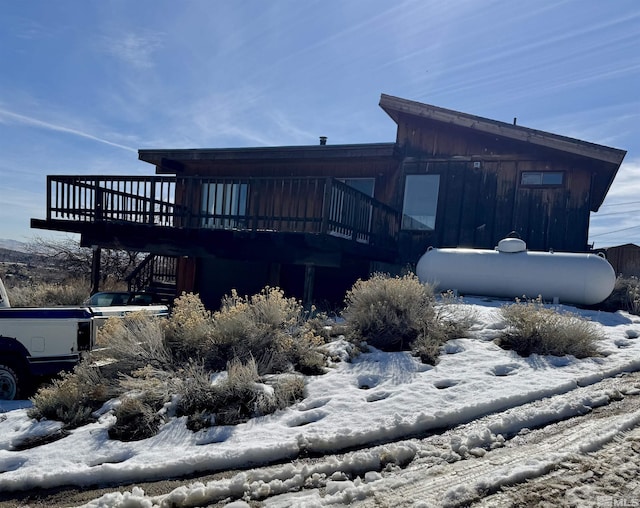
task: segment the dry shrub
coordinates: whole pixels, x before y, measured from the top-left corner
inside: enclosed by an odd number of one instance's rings
[[[118,381],[118,385],[119,393],[135,394],[136,398],[158,411],[171,399],[172,394],[172,390],[175,384],[175,376],[173,372],[168,372],[148,365],[140,369],[134,371],[129,374],[120,374]]]
[[[150,365],[155,368],[166,370],[170,370],[174,362],[170,351],[165,343],[162,320],[141,310],[122,317],[113,317],[108,319],[98,332],[97,337],[97,344],[103,349],[96,351],[95,357],[115,360],[114,368],[123,373],[129,373]]]
[[[221,362],[237,359],[244,362],[255,359],[259,374],[282,372],[292,367],[319,373],[326,360],[318,348],[325,341],[313,332],[313,327],[307,324],[305,311],[300,303],[293,298],[286,298],[282,290],[276,288],[266,287],[259,294],[249,297],[240,297],[235,291],[223,299],[221,310],[213,314],[213,347],[207,358],[210,365],[222,369]]]
[[[505,349],[513,350],[522,356],[528,356],[534,354],[559,356],[572,355],[578,358],[584,358],[598,355],[597,343],[601,338],[594,324],[573,313],[545,307],[539,299],[531,301],[523,302],[518,301],[514,304],[506,305],[501,308],[501,313],[506,322],[507,327],[498,339],[499,345]]]
[[[610,296],[595,307],[599,309],[610,312],[614,312],[621,310],[628,312],[635,315],[640,315],[640,278],[633,276],[621,276],[617,277],[614,288]]]
[[[255,361],[251,359],[245,364],[236,359],[228,363],[226,377],[213,383],[209,372],[200,364],[193,364],[189,366],[180,390],[176,411],[179,416],[187,415],[187,428],[195,431],[214,425],[232,425],[244,422],[251,418],[268,414],[290,405],[301,397],[304,389],[304,381],[298,376],[288,376],[276,379],[270,384],[262,383]]]
[[[263,415],[272,413],[279,409],[283,409],[290,406],[296,402],[304,398],[304,394],[305,382],[303,376],[292,374],[284,374],[269,380],[269,386],[273,386],[273,397],[265,397],[259,400],[258,412]]]
[[[10,293],[10,302],[13,307],[42,307],[68,305],[80,305],[89,297],[90,289],[90,283],[84,279],[71,279],[61,283],[41,283],[31,286],[22,286],[12,287]]]
[[[231,425],[284,408],[302,396],[305,381],[299,376],[289,375],[261,380],[262,374],[287,371],[293,367],[302,372],[315,374],[322,373],[326,360],[319,348],[326,343],[319,333],[322,321],[320,317],[309,323],[300,303],[293,299],[286,299],[280,289],[266,288],[257,296],[241,298],[235,292],[224,300],[222,309],[213,316],[204,308],[197,295],[184,295],[178,299],[169,320],[162,320],[143,312],[108,319],[98,332],[98,347],[91,355],[101,369],[67,375],[39,391],[34,398],[34,417],[62,420],[73,426],[91,421],[91,413],[109,398],[124,397],[116,412],[117,422],[110,432],[111,437],[123,440],[141,439],[156,432],[161,422],[159,413],[172,407],[169,403],[174,395],[178,395],[175,405],[176,414],[187,417],[187,427],[196,430],[212,425]],[[212,372],[227,369],[217,382],[212,383]]]
[[[194,431],[211,426],[212,422],[215,394],[212,383],[211,372],[206,369],[202,363],[197,363],[193,362],[184,367],[181,373],[181,379],[177,388],[178,398],[176,409],[177,416],[187,416],[187,428]]]
[[[124,397],[120,404],[116,407],[114,414],[116,421],[114,425],[108,429],[108,434],[110,438],[128,442],[144,439],[151,437],[157,434],[162,418],[158,415],[157,411],[145,402],[133,397]]]
[[[166,321],[164,329],[167,343],[177,360],[185,362],[191,359],[201,358],[204,351],[208,350],[211,345],[212,325],[211,313],[204,306],[197,294],[189,293],[184,293],[175,300],[170,316]]]
[[[430,286],[422,284],[413,273],[401,277],[397,276],[392,278],[387,275],[377,273],[367,280],[358,280],[346,294],[344,315],[349,335],[356,340],[365,340],[370,345],[382,350],[389,351],[406,349],[422,332],[434,318],[434,295]]]
[[[425,363],[436,364],[441,345],[451,338],[464,336],[472,321],[471,314],[456,310],[456,306],[446,304],[458,302],[451,298],[443,299],[443,303],[436,306],[432,287],[427,284],[422,284],[414,274],[392,277],[377,273],[367,280],[358,280],[346,296],[346,307],[344,314],[346,331],[349,338],[354,341],[366,341],[369,345],[385,351],[410,350]]]
[[[462,299],[454,296],[452,292],[440,294],[440,301],[435,307],[433,317],[422,332],[411,345],[411,349],[415,355],[420,357],[423,363],[435,365],[439,356],[441,346],[450,339],[465,337],[477,317],[471,307],[463,304]]]
[[[92,413],[113,396],[113,390],[111,384],[103,378],[99,371],[82,361],[71,373],[65,373],[59,378],[53,380],[51,384],[40,388],[31,399],[33,406],[28,413],[31,418],[39,419],[48,419],[61,421],[69,428],[74,428],[94,421]]]

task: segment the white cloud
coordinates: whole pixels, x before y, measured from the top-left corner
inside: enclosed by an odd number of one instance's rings
[[[114,36],[103,36],[104,47],[107,52],[127,64],[137,69],[147,69],[154,66],[153,55],[162,45],[162,39],[159,34],[148,32],[144,33],[125,33]]]
[[[629,243],[640,244],[640,178],[640,157],[623,162],[619,171],[599,212],[591,215],[590,230],[590,240],[596,248]]]

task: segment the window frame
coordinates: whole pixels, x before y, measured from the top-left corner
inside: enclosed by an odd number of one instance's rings
[[[565,171],[528,171],[520,171],[519,186],[525,188],[557,188],[565,186]],[[560,183],[550,182],[545,182],[545,176],[550,176],[553,175],[560,175]],[[534,175],[540,175],[540,184],[532,181],[524,182],[526,176],[531,177]]]
[[[422,232],[422,233],[435,231],[437,226],[440,192],[440,187],[442,175],[438,173],[408,173],[404,175],[404,184],[402,200],[401,222],[400,227],[400,231],[417,232]],[[405,226],[405,216],[412,217],[412,216],[406,213],[407,187],[410,177],[428,177],[436,179],[435,201],[433,204],[433,226],[422,223],[425,227],[418,228]],[[414,218],[414,222],[417,222]]]

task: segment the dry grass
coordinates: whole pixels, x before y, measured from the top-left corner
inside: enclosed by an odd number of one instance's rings
[[[498,340],[501,347],[512,350],[523,356],[534,354],[559,356],[570,355],[580,358],[598,356],[597,344],[601,337],[595,325],[575,314],[546,307],[538,300],[534,301],[519,302],[501,307],[501,313],[506,322],[507,327]]]
[[[84,279],[71,279],[60,283],[40,283],[36,285],[10,287],[9,297],[12,307],[42,307],[68,305],[80,305],[89,297],[90,291],[90,283]]]

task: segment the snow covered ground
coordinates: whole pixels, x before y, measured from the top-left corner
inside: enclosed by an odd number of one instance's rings
[[[243,472],[221,481],[183,486],[163,496],[147,497],[141,488],[104,495],[87,506],[201,506],[227,499],[266,499],[265,506],[338,506],[356,501],[366,507],[368,499],[389,497],[400,487],[407,489],[425,475],[439,474],[442,464],[464,464],[455,474],[462,478],[466,458],[481,460],[490,450],[508,455],[508,439],[526,430],[583,414],[623,396],[640,394],[640,390],[629,384],[621,395],[617,375],[640,370],[640,318],[624,313],[577,311],[602,329],[601,358],[578,360],[572,357],[523,357],[501,349],[492,342],[504,326],[498,308],[503,302],[469,299],[464,305],[473,312],[475,323],[468,337],[447,342],[437,367],[425,366],[407,353],[367,352],[352,362],[336,362],[327,374],[308,379],[305,399],[291,408],[233,427],[216,427],[196,433],[187,430],[181,417],[166,424],[157,436],[131,444],[109,440],[106,431],[115,418],[106,410],[98,422],[72,431],[60,440],[28,450],[14,451],[23,441],[60,430],[57,422],[35,422],[26,416],[27,402],[0,402],[0,491],[19,491],[68,485],[88,486],[109,483],[130,483],[179,476],[202,471],[236,469],[283,461],[286,465]],[[613,416],[576,433],[581,439],[543,450],[523,469],[506,460],[467,479],[462,486],[443,485],[437,502],[465,498],[464,488],[495,490],[503,484],[543,475],[578,451],[596,450],[640,424],[640,409]],[[456,426],[456,430],[442,433],[437,446],[421,447],[416,437]],[[355,451],[307,462],[288,461],[297,457],[351,450]],[[434,506],[431,502],[404,497],[405,506]],[[347,346],[339,341],[333,345],[337,355]],[[410,464],[403,476],[396,473]],[[242,500],[234,505],[247,506]]]

